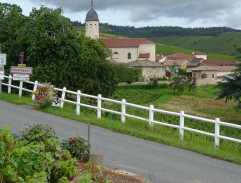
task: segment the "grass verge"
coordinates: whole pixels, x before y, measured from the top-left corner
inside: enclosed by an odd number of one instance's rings
[[[82,109],[80,116],[75,115],[75,105],[65,103],[64,108],[62,109],[53,107],[42,110],[44,112],[49,113],[63,117],[90,124],[109,129],[113,131],[129,135],[152,141],[188,150],[209,156],[239,164],[241,164],[241,144],[237,143],[230,142],[225,140],[221,140],[219,149],[214,149],[214,138],[206,136],[185,131],[184,141],[179,141],[179,130],[170,128],[164,126],[154,125],[153,128],[150,128],[147,122],[145,122],[129,118],[126,119],[126,123],[122,124],[120,121],[119,116],[114,119],[103,117],[99,121],[96,117],[96,113],[88,112],[88,110]],[[23,104],[30,103],[31,98],[24,97],[20,98],[13,94],[8,94],[0,93],[0,99],[10,102],[18,104]],[[36,109],[40,110],[37,106]]]

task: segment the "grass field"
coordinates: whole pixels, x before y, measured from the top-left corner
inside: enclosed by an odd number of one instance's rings
[[[198,50],[204,52],[213,53],[222,55],[226,55],[233,56],[237,53],[235,53],[235,49],[234,44],[240,45],[241,37],[241,32],[230,32],[226,33],[223,33],[217,36],[173,36],[157,37],[153,37],[147,38],[157,43],[176,46],[179,47],[194,50]]]
[[[179,141],[179,130],[157,125],[154,124],[153,128],[150,128],[148,122],[145,122],[129,118],[126,119],[126,123],[122,124],[120,121],[120,116],[113,114],[102,112],[102,118],[97,121],[96,114],[96,110],[81,108],[80,116],[75,114],[75,105],[65,103],[64,109],[54,108],[53,107],[43,110],[45,112],[57,115],[79,121],[89,123],[118,132],[161,143],[189,150],[221,159],[241,164],[241,144],[231,142],[224,140],[220,140],[220,145],[219,149],[214,149],[214,138],[185,131],[184,141]],[[241,111],[236,111],[232,109],[233,103],[224,104],[224,101],[218,101],[213,98],[213,92],[214,90],[212,85],[208,85],[200,87],[195,95],[189,92],[185,92],[182,94],[173,94],[172,90],[161,85],[155,89],[147,89],[147,85],[126,85],[120,86],[112,98],[119,100],[125,98],[128,102],[148,106],[152,103],[157,108],[179,112],[184,109],[185,113],[192,114],[213,119],[220,117],[222,121],[231,122],[241,124]],[[185,119],[185,126],[213,133],[214,131],[214,126],[215,125],[194,120]],[[13,94],[0,93],[0,99],[20,104],[32,102],[29,96],[21,98]],[[159,115],[155,115],[155,120],[159,120],[163,122],[174,124],[179,124],[179,118],[174,116],[158,114]],[[222,126],[220,134],[241,139],[241,135],[240,130],[235,130],[231,128],[223,128]],[[127,107],[127,113],[142,116],[148,118],[148,111],[138,110],[131,107]],[[103,107],[111,109],[120,110],[120,106],[107,102],[103,102]],[[88,101],[84,98],[81,98],[81,102]]]

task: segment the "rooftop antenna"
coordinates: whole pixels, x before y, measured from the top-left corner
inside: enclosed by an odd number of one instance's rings
[[[91,8],[93,8],[93,0],[91,0]]]

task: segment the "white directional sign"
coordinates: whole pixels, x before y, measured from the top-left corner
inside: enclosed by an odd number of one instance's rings
[[[0,65],[6,65],[6,54],[0,54]]]
[[[4,72],[2,71],[0,71],[0,80],[3,80],[4,78]]]
[[[10,73],[13,74],[23,74],[28,75],[32,74],[32,67],[18,67],[12,66],[10,69]]]
[[[3,80],[4,78],[4,66],[2,65],[0,65],[0,80]]]
[[[29,81],[29,75],[19,74],[13,74],[13,80],[14,80],[23,81],[21,80]]]

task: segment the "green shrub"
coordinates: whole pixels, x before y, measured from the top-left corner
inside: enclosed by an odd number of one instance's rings
[[[90,147],[84,139],[80,137],[75,137],[73,138],[69,138],[68,140],[64,140],[61,144],[62,147],[70,152],[71,156],[78,159],[79,161],[83,161],[83,160],[87,159],[90,152]]]
[[[26,129],[20,132],[22,134],[18,137],[20,141],[21,140],[24,140],[28,144],[32,142],[36,143],[40,142],[44,142],[48,139],[52,137],[57,138],[55,134],[56,134],[54,130],[49,125],[37,124],[32,125],[30,124],[26,124],[24,125],[28,127]]]
[[[70,153],[66,150],[62,149],[58,140],[58,139],[52,137],[40,142],[34,141],[36,138],[31,142],[26,143],[28,140],[18,140],[14,139],[10,132],[9,128],[6,125],[5,129],[0,129],[0,171],[1,169],[0,178],[1,182],[15,182],[30,183],[35,182],[33,183],[62,182],[58,180],[66,180],[66,178],[73,178],[77,173],[77,160],[71,157]]]

